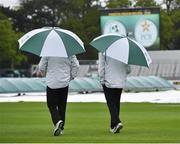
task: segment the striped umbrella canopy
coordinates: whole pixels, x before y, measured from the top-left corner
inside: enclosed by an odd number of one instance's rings
[[[77,54],[85,52],[84,44],[83,43],[79,37],[74,33],[68,30],[63,29],[56,27],[42,27],[44,28],[35,29],[27,33],[18,40],[20,50],[32,53],[39,56],[44,56],[63,57],[68,57]]]
[[[136,65],[148,67],[152,61],[147,51],[141,44],[130,38],[125,36],[120,35],[116,33],[108,33],[110,34],[105,34],[98,37],[94,39],[89,43],[100,52],[101,52],[105,55],[120,61],[126,64]]]

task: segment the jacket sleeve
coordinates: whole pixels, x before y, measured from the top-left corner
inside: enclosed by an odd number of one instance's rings
[[[43,73],[45,75],[47,70],[48,62],[48,58],[46,57],[42,57],[38,65],[37,71],[39,71]]]
[[[104,84],[105,78],[105,55],[104,57],[102,53],[99,53],[99,59],[98,68],[98,72],[100,79],[101,84]]]
[[[76,57],[75,55],[74,55],[70,57],[71,67],[71,72],[70,79],[72,80],[76,77],[77,77],[79,69],[79,62]]]

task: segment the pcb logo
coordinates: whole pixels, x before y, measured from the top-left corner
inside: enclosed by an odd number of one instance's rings
[[[158,34],[157,28],[155,24],[151,21],[146,19],[147,20],[145,20],[140,21],[136,24],[135,29],[134,31],[135,39],[145,47],[148,47],[152,46],[155,42],[157,38]]]

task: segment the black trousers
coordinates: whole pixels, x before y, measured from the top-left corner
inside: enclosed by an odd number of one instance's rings
[[[102,85],[103,87],[104,92],[108,108],[110,113],[111,119],[111,128],[112,128],[118,124],[120,121],[121,123],[120,117],[119,119],[120,109],[120,101],[122,90],[122,88],[109,88],[104,85]]]
[[[47,87],[47,105],[49,109],[54,126],[55,124],[56,126],[56,123],[60,120],[62,120],[64,123],[65,125],[65,119],[66,107],[67,101],[68,89],[68,85],[67,87],[55,89],[50,89],[52,88]]]

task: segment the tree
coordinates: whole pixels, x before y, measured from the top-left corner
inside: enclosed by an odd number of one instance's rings
[[[17,19],[18,13],[19,12],[13,9],[8,8],[10,7],[6,7],[0,6],[0,12],[1,12],[6,16],[6,20],[7,19],[10,21],[13,28],[13,30],[18,31],[18,27],[17,23],[20,23],[22,19],[18,18],[20,19]]]
[[[175,49],[179,49],[180,51],[180,46],[179,48],[180,44],[180,10],[178,9],[176,9],[172,11],[171,16],[170,16],[174,25],[173,29],[174,27],[173,38],[173,48]]]
[[[132,6],[132,2],[129,0],[109,0],[107,3],[107,7],[110,8],[127,8]]]
[[[166,5],[167,13],[171,12],[170,11],[173,0],[163,0],[163,1]]]
[[[1,50],[0,57],[0,68],[14,68],[15,65],[20,63],[21,61],[25,59],[25,57],[18,52],[17,36],[13,30],[12,31],[12,27],[9,21],[7,20],[1,19],[0,22],[0,52]]]
[[[161,3],[166,5],[166,10],[169,15],[170,13],[173,9],[179,9],[180,7],[180,0],[163,0],[163,3]]]
[[[69,0],[51,0],[53,1],[45,0],[22,0],[21,2],[21,6],[17,13],[17,18],[15,19],[22,19],[20,24],[18,24],[20,32],[21,31],[26,32],[33,29],[45,26],[59,26],[63,20],[67,19],[67,14],[70,9],[69,6]]]
[[[153,0],[135,0],[135,5],[133,6],[137,7],[139,6],[142,7],[153,7],[157,6],[156,2]]]
[[[85,53],[78,55],[78,58],[83,59],[97,59],[97,51],[89,45],[89,41],[93,39],[95,37],[99,35],[100,35],[100,31],[99,20],[100,14],[97,6],[92,6],[92,0],[73,0],[71,4],[72,4],[71,8],[72,12],[68,14],[72,15],[64,22],[63,22],[61,26],[65,28],[69,29],[76,33],[83,41],[86,49],[86,53]]]
[[[96,37],[100,35],[100,27],[99,23],[100,23],[99,19],[100,17],[100,12],[96,9],[98,8],[91,8],[93,9],[89,9],[89,10],[84,16],[83,20],[84,26],[84,30],[86,35],[86,39],[84,39],[86,48],[87,54],[83,56],[87,57],[87,59],[97,59],[98,55],[96,50],[89,45],[89,42]]]
[[[171,44],[172,42],[174,29],[173,31],[173,27],[174,25],[171,19],[164,10],[161,10],[160,15],[160,21],[161,19],[160,27],[160,31],[161,45],[161,49],[165,50],[168,49],[173,49]]]

